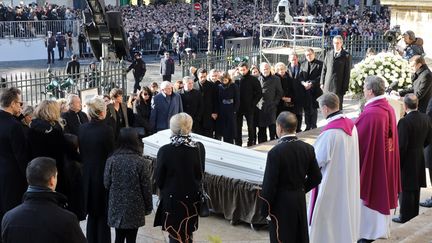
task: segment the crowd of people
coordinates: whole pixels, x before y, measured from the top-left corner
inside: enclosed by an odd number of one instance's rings
[[[158,46],[160,42],[164,46],[172,45],[173,49],[177,46],[198,50],[199,44],[206,43],[205,39],[208,35],[208,24],[207,3],[202,3],[202,10],[193,12],[190,4],[182,3],[168,3],[164,5],[129,6],[119,7],[108,7],[114,10],[122,11],[125,29],[129,34],[131,48],[147,50]],[[319,1],[308,7],[308,15],[306,19],[300,20],[316,23],[325,23],[324,34],[321,28],[311,29],[312,34],[330,36],[341,35],[345,38],[349,36],[364,36],[372,38],[383,34],[389,27],[389,9],[382,6],[379,10],[373,10],[368,7],[360,14],[354,5],[343,7],[324,4]],[[267,5],[255,4],[251,1],[243,0],[234,2],[226,1],[217,1],[213,6],[213,23],[212,30],[214,38],[214,50],[223,49],[225,38],[240,37],[253,37],[259,40],[260,23],[273,23],[273,16]],[[294,17],[304,15],[303,6],[299,6],[295,11],[290,11]],[[178,37],[174,37],[177,31]],[[142,23],[142,19],[147,20]]]
[[[38,4],[34,3],[26,5],[22,2],[16,6],[9,5],[9,6],[4,5],[4,3],[0,3],[0,21],[26,21],[49,20],[73,20],[80,16],[79,10],[74,10],[71,8],[64,6],[60,6],[56,4],[50,4],[47,2],[42,6],[38,6]]]
[[[0,144],[3,149],[0,155],[0,211],[3,242],[26,242],[29,236],[41,242],[85,242],[85,237],[78,224],[79,220],[87,219],[86,237],[88,242],[111,242],[110,226],[116,229],[116,242],[134,242],[139,227],[145,224],[145,216],[152,212],[152,180],[160,190],[160,199],[154,223],[169,233],[170,242],[191,242],[198,225],[198,205],[205,164],[205,146],[191,139],[190,132],[242,146],[243,144],[242,127],[245,119],[247,127],[247,147],[279,138],[279,143],[268,153],[261,194],[263,217],[269,217],[271,242],[362,242],[389,237],[391,213],[400,203],[400,215],[392,220],[403,224],[418,215],[420,187],[426,186],[425,163],[432,164],[423,154],[424,146],[432,142],[432,130],[430,118],[432,103],[432,74],[421,55],[412,55],[412,33],[408,31],[403,35],[407,42],[406,53],[413,72],[413,87],[394,94],[404,96],[406,116],[397,123],[394,111],[384,97],[385,88],[383,79],[373,76],[367,77],[364,87],[365,106],[355,122],[345,117],[342,104],[350,78],[351,56],[343,47],[343,37],[339,35],[333,38],[333,49],[327,53],[323,61],[317,60],[313,49],[305,50],[305,61],[301,63],[296,53],[291,53],[287,64],[281,62],[274,65],[264,62],[257,66],[242,62],[235,68],[226,73],[214,69],[208,70],[191,67],[189,76],[170,82],[174,62],[167,52],[161,60],[161,84],[153,83],[148,87],[140,87],[140,80],[147,71],[139,53],[135,56],[135,60],[128,69],[136,72],[135,93],[125,98],[122,89],[115,88],[103,97],[95,97],[88,101],[84,113],[79,95],[69,94],[65,106],[54,100],[41,101],[34,109],[23,104],[21,92],[18,88],[4,88],[0,95]],[[161,147],[154,164],[151,158],[142,156],[142,145],[139,139],[165,129],[172,129],[171,143]],[[302,132],[303,116],[307,131],[316,128],[319,109],[328,122],[313,146],[297,140],[296,133]],[[29,225],[29,222],[45,222],[54,222],[56,233],[49,233],[45,224],[41,223]],[[312,190],[309,210],[306,211],[305,192]],[[420,205],[432,207],[432,200],[428,200]]]

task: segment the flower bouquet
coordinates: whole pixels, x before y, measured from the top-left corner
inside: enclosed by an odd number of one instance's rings
[[[365,78],[369,76],[375,75],[384,79],[387,88],[390,84],[394,90],[401,90],[409,87],[412,85],[410,69],[408,62],[401,57],[390,52],[383,52],[376,55],[368,57],[359,63],[355,65],[351,71],[350,82],[350,90],[354,94],[353,98],[361,99],[363,96],[363,89]]]

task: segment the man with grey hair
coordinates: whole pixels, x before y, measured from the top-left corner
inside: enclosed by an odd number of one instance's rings
[[[398,138],[396,118],[394,110],[384,96],[385,86],[383,78],[375,76],[370,76],[365,79],[364,90],[364,95],[366,103],[363,111],[355,122],[359,136],[360,166],[360,187],[361,209],[360,234],[361,242],[369,242],[379,238],[388,238],[390,234],[391,210],[396,208],[398,204],[398,194],[401,190],[400,179],[400,168]]]
[[[338,35],[333,38],[333,43],[334,49],[328,52],[325,57],[323,66],[322,71],[320,83],[322,88],[324,92],[332,92],[338,95],[340,102],[340,110],[344,109],[343,108],[343,95],[347,92],[349,84],[351,67],[351,61],[352,57],[347,51],[343,49],[343,40],[342,36]]]
[[[170,128],[169,127],[169,121],[172,116],[179,113],[183,111],[182,99],[178,93],[174,93],[172,84],[168,81],[163,81],[160,86],[161,92],[154,96],[152,100],[152,105],[151,103],[152,108],[150,118],[150,123],[153,127],[155,132]]]
[[[182,93],[180,93],[182,101],[183,107],[183,111],[191,116],[193,120],[193,124],[192,131],[195,133],[199,132],[199,126],[202,116],[203,104],[203,100],[201,94],[199,90],[194,89],[194,80],[191,76],[187,76],[183,78],[184,88]]]
[[[402,97],[409,93],[413,93],[417,96],[418,100],[418,110],[423,113],[426,113],[426,109],[429,101],[432,96],[432,73],[428,67],[423,57],[419,55],[414,55],[409,61],[410,66],[413,73],[412,77],[412,83],[413,83],[412,87],[403,90],[398,93]]]
[[[297,120],[295,115],[290,112],[284,111],[277,116],[276,129],[279,141],[268,153],[262,186],[262,190],[260,198],[264,201],[261,211],[262,216],[270,218],[269,225],[270,242],[309,242],[307,220],[305,204],[306,205],[305,194],[320,183],[322,177],[315,157],[314,148],[310,145],[298,139],[295,134],[297,127]]]
[[[419,209],[420,187],[426,187],[425,159],[424,156],[424,146],[431,143],[432,133],[431,123],[428,115],[418,111],[418,100],[415,94],[407,94],[404,98],[404,107],[406,114],[404,117],[400,119],[398,125],[399,147],[401,170],[401,177],[402,191],[399,195],[400,207],[400,215],[392,220],[398,223],[405,223],[418,215]]]
[[[64,128],[64,132],[66,133],[70,133],[76,135],[78,135],[79,128],[81,124],[89,122],[88,116],[83,112],[81,111],[82,107],[82,105],[81,100],[79,96],[75,94],[71,94],[67,97],[67,101],[68,111],[61,114],[61,117],[65,120],[66,124]]]
[[[326,119],[327,124],[323,128],[314,145],[317,161],[323,177],[321,184],[312,191],[311,198],[309,205],[309,222],[310,228],[309,233],[311,242],[355,242],[359,239],[360,213],[360,183],[358,137],[357,130],[352,120],[346,117],[339,109],[339,97],[335,94],[330,92],[322,95],[319,99],[319,104],[321,112]]]
[[[1,90],[0,97],[0,146],[1,150],[0,157],[0,222],[5,213],[21,203],[23,193],[25,192],[27,186],[25,174],[25,171],[28,161],[26,141],[22,125],[16,118],[21,112],[23,103],[21,97],[21,91],[14,87]]]
[[[279,102],[283,95],[283,91],[280,79],[279,77],[271,73],[271,68],[269,64],[265,62],[260,64],[260,70],[261,74],[258,79],[260,81],[262,89],[262,97],[256,106],[258,110],[257,114],[258,116],[257,118],[259,130],[258,133],[258,143],[267,142],[267,127],[269,128],[270,140],[276,139],[276,118],[277,106]]]

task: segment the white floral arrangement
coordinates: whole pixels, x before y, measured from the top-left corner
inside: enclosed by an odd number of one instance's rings
[[[368,57],[359,63],[355,65],[351,71],[350,82],[350,89],[354,94],[355,96],[359,96],[359,98],[363,96],[363,89],[365,78],[369,76],[374,75],[381,77],[385,81],[386,87],[395,82],[397,82],[397,86],[392,89],[397,90],[401,90],[409,87],[412,85],[411,74],[408,61],[404,60],[400,55],[396,55],[390,52],[383,52],[376,55]]]

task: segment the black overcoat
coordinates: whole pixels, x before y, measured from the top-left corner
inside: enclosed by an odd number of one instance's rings
[[[235,81],[235,82],[239,88],[240,94],[240,104],[238,112],[241,114],[248,114],[253,113],[257,104],[262,96],[262,88],[259,81],[256,77],[251,75],[249,71],[245,76],[241,75],[239,79]]]
[[[84,195],[86,212],[90,215],[95,216],[103,216],[107,214],[108,194],[103,183],[105,166],[107,159],[113,151],[114,147],[114,133],[112,128],[103,121],[99,121],[91,120],[89,123],[83,124],[80,128],[78,137],[80,142],[79,147],[82,163],[83,161],[83,173]]]
[[[398,121],[399,146],[401,173],[402,190],[407,191],[416,191],[420,189],[420,187],[426,187],[425,161],[424,154],[424,147],[429,144],[432,138],[431,122],[427,115],[418,111],[412,111]]]
[[[76,216],[71,212],[64,209],[66,198],[61,194],[54,192],[26,192],[24,196],[24,201],[22,204],[8,212],[5,216],[2,224],[4,228],[2,235],[4,243],[24,242],[41,243],[83,243],[87,242],[81,229]]]
[[[425,113],[428,106],[429,101],[432,96],[432,73],[426,64],[423,64],[412,76],[412,81],[413,85],[412,87],[399,92],[400,96],[404,96],[409,93],[413,93],[417,96],[418,100],[418,111]]]
[[[305,193],[312,189],[320,183],[322,176],[316,160],[313,146],[299,140],[295,137],[282,137],[277,145],[271,149],[268,153],[261,195],[265,200],[261,211],[263,216],[267,217],[270,207],[270,213],[274,215],[278,221],[280,242],[309,242]],[[270,223],[270,242],[278,242],[276,234],[276,221],[273,217]]]
[[[75,135],[78,136],[78,131],[81,124],[89,122],[89,120],[87,116],[84,112],[81,111],[77,112],[70,110],[69,111],[62,113],[61,116],[65,121],[66,123],[64,127],[64,132],[66,133],[70,133]]]
[[[193,126],[192,131],[195,132],[199,131],[199,125],[201,121],[202,117],[202,113],[204,108],[203,101],[200,91],[196,90],[197,89],[194,89],[180,93],[182,100],[183,107],[183,111],[191,116],[193,120]]]
[[[0,188],[0,220],[5,212],[13,208],[21,203],[23,193],[25,192],[27,187],[26,174],[26,168],[28,161],[28,154],[27,145],[22,125],[13,115],[0,109]]]
[[[200,90],[203,101],[203,105],[201,122],[200,127],[201,129],[210,130],[214,130],[215,126],[215,121],[211,116],[212,113],[218,113],[218,89],[215,83],[209,81],[205,81],[202,85],[198,80],[194,85],[194,89]]]
[[[197,208],[199,199],[199,186],[202,179],[202,173],[201,168],[205,169],[205,151],[204,147],[201,143],[197,143],[200,148],[200,155],[197,147],[191,147],[184,145],[176,146],[169,144],[163,146],[158,150],[156,168],[154,174],[154,178],[160,191],[160,202],[155,217],[154,226],[161,226],[165,231],[170,225],[175,229],[178,229],[182,220],[188,217],[187,210],[192,217],[187,221],[188,235],[198,229],[198,221]],[[183,223],[182,227],[183,231],[185,226]],[[167,232],[173,233],[171,230]]]
[[[306,82],[309,81],[313,84],[312,85],[311,89],[305,91],[305,97],[306,95],[305,104],[306,105],[310,104],[307,102],[312,102],[314,108],[318,108],[318,102],[315,100],[324,93],[320,87],[320,81],[322,72],[323,62],[319,60],[315,59],[311,62],[306,61],[301,64],[301,80]]]

